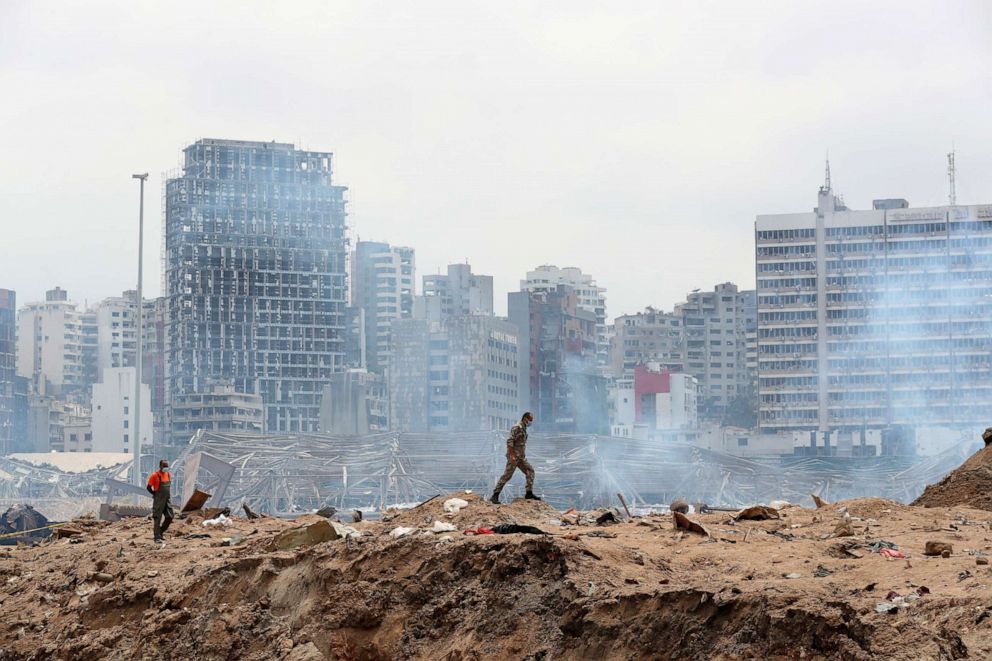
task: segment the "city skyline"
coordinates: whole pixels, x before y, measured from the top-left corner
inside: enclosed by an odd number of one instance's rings
[[[349,186],[349,236],[415,247],[421,276],[463,261],[494,277],[495,292],[514,291],[522,274],[540,264],[580,267],[608,291],[608,319],[650,306],[669,308],[687,291],[727,280],[753,288],[753,217],[808,207],[809,192],[822,182],[823,156],[830,151],[835,186],[852,208],[868,209],[873,198],[904,197],[915,207],[943,205],[947,199],[946,154],[956,142],[959,203],[992,200],[992,139],[983,118],[992,93],[983,76],[992,60],[989,13],[981,4],[862,6],[798,7],[634,6],[614,11],[516,6],[474,8],[456,4],[393,11],[385,23],[375,8],[280,7],[262,20],[222,3],[206,9],[195,26],[173,7],[151,8],[137,15],[114,8],[62,8],[56,16],[16,3],[1,8],[0,79],[14,93],[0,111],[9,149],[1,168],[8,193],[0,201],[7,238],[0,249],[4,281],[24,303],[43,300],[45,291],[60,282],[83,305],[135,286],[138,193],[131,172],[151,171],[146,206],[146,294],[159,295],[162,180],[178,167],[181,147],[203,137],[279,141],[335,153],[335,178]],[[270,25],[282,26],[252,46],[203,38],[219,19],[230,23],[230,34],[254,34]],[[118,28],[96,45],[88,28],[113,22]],[[137,80],[150,81],[137,96],[126,91]],[[705,246],[703,259],[683,247]],[[496,314],[506,314],[499,294]]]

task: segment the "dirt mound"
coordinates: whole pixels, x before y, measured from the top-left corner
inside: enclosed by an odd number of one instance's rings
[[[981,449],[937,484],[927,486],[922,494],[911,505],[926,507],[943,507],[966,506],[984,510],[992,510],[992,445]]]
[[[428,527],[435,521],[441,521],[455,525],[459,533],[464,530],[482,527],[490,528],[501,523],[512,523],[535,526],[543,530],[550,530],[548,522],[560,520],[561,513],[543,501],[529,500],[518,498],[512,501],[499,505],[492,504],[486,497],[473,493],[462,492],[438,497],[426,503],[414,508],[387,514],[383,519],[387,526]],[[458,498],[469,504],[455,513],[444,512],[444,502]]]
[[[300,661],[414,659],[671,659],[748,658],[787,659],[992,658],[992,575],[966,551],[985,547],[986,522],[962,522],[954,542],[957,554],[948,559],[917,557],[930,533],[922,531],[934,513],[874,499],[845,502],[849,512],[877,513],[876,522],[841,540],[850,553],[830,555],[838,541],[829,535],[846,513],[792,507],[786,520],[730,522],[725,514],[694,515],[714,536],[710,538],[673,529],[669,515],[652,515],[609,526],[550,524],[559,513],[542,502],[522,501],[495,506],[469,494],[452,494],[470,503],[460,513],[445,516],[444,497],[381,521],[358,523],[363,535],[272,553],[269,542],[288,529],[320,518],[239,520],[224,529],[206,528],[195,518],[175,522],[164,548],[151,543],[149,522],[127,519],[36,547],[0,549],[0,660],[177,658]],[[467,528],[510,522],[546,528],[550,535],[437,535],[428,531],[439,519]],[[895,542],[912,557],[912,566],[867,550],[879,538]],[[389,533],[401,524],[417,533],[395,538]],[[893,613],[878,612],[879,604],[893,606]],[[930,590],[918,598],[915,588],[924,585]]]

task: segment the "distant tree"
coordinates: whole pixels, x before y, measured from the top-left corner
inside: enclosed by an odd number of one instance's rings
[[[729,401],[722,422],[723,426],[728,426],[752,429],[757,426],[758,414],[758,404],[756,394],[752,388],[747,391],[739,394]]]

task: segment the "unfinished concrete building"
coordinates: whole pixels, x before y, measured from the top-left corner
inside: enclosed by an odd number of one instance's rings
[[[332,374],[344,368],[344,329],[347,285],[344,187],[332,185],[332,153],[299,150],[292,144],[210,139],[203,139],[185,148],[182,174],[166,182],[165,244],[165,290],[167,294],[167,392],[170,398],[206,392],[209,384],[219,379],[231,383],[236,392],[261,394],[265,409],[265,428],[270,431],[315,431],[318,427],[321,390]]]
[[[236,432],[262,432],[264,406],[260,395],[254,394],[238,393],[230,384],[217,383],[211,384],[206,392],[180,395],[172,401],[172,445],[186,444],[198,430],[203,430],[223,433]]]

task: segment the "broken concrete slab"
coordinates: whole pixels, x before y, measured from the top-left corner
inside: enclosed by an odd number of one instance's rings
[[[193,493],[182,507],[181,512],[188,512],[200,510],[209,499],[211,494],[198,489],[194,489]]]
[[[313,545],[337,539],[341,537],[330,521],[325,520],[283,531],[270,543],[270,550],[286,550],[303,546]]]

